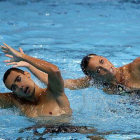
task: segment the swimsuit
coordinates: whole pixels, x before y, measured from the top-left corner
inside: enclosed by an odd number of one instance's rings
[[[140,89],[129,89],[124,86],[125,85],[119,84],[118,83],[117,88],[118,93],[117,94],[125,95],[126,94],[136,93],[140,93]]]
[[[126,94],[131,92],[133,92],[125,88],[125,86],[121,84],[118,84],[117,87],[117,92],[118,90],[117,94],[125,95]]]
[[[121,84],[113,85],[115,84],[105,83],[102,84],[98,83],[94,83],[96,82],[92,79],[91,81],[90,79],[90,85],[93,86],[98,87],[96,88],[102,89],[102,87],[108,89],[106,90],[110,90],[113,91],[119,95],[124,95],[134,93],[140,93],[140,89],[134,88],[136,89],[132,88],[132,89],[125,86]]]

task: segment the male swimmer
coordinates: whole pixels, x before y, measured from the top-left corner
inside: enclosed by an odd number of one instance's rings
[[[64,114],[71,114],[71,110],[69,102],[64,92],[64,82],[59,69],[58,68],[58,67],[48,62],[26,55],[20,47],[19,51],[17,51],[11,47],[4,43],[4,44],[1,48],[6,55],[11,60],[7,60],[3,61],[6,62],[8,66],[9,65],[13,65],[13,68],[11,68],[5,72],[3,79],[5,85],[8,89],[12,91],[12,93],[0,93],[0,106],[3,108],[9,108],[15,106],[19,108],[20,108],[21,112],[28,117],[49,116],[58,116]],[[16,68],[17,67],[25,67],[29,69],[38,79],[45,83],[47,87],[43,89],[36,84],[34,82],[31,78],[31,74],[29,72]]]
[[[102,86],[103,91],[109,94],[113,94],[115,93],[119,94],[128,93],[140,93],[140,57],[137,58],[132,62],[123,66],[116,68],[107,58],[94,54],[90,54],[86,56],[85,56],[81,62],[81,68],[84,73],[86,76],[82,78],[76,79],[67,79],[65,82],[65,88],[68,88],[73,90],[76,89],[80,89],[88,87],[92,85],[92,86],[96,85],[96,87],[100,87]]]

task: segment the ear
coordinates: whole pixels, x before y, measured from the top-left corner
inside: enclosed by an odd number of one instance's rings
[[[24,70],[24,75],[25,75],[29,78],[31,78],[31,74],[29,72],[25,71]]]

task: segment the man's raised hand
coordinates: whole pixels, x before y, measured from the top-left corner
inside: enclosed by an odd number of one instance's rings
[[[22,49],[23,48],[19,48],[19,51],[17,51],[5,43],[2,43],[6,46],[1,46],[1,48],[5,54],[5,56],[6,56],[12,59],[8,60],[4,60],[4,62],[5,62],[9,65],[13,65],[10,63],[17,62],[18,62],[22,60],[22,55],[24,55],[24,53]]]

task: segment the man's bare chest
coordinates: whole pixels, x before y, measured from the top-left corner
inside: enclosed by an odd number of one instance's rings
[[[49,100],[44,97],[43,100],[38,101],[38,103],[34,104],[25,104],[21,106],[21,110],[23,113],[24,114],[29,117],[33,117],[44,116],[57,116],[61,114],[62,113],[61,109],[58,104],[56,100],[55,99],[51,100],[51,99]]]

